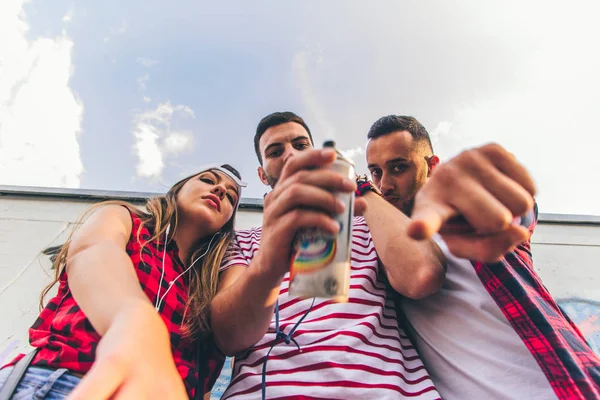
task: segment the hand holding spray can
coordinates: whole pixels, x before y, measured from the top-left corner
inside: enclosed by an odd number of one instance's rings
[[[348,193],[336,193],[336,197],[346,204],[344,212],[333,216],[340,226],[339,234],[335,235],[316,229],[304,229],[299,231],[294,242],[294,255],[291,261],[289,294],[298,297],[319,297],[332,298],[340,302],[347,302],[350,279],[350,266],[352,227],[354,208],[354,192]],[[337,156],[335,161],[326,167],[352,179],[356,177],[353,162],[336,150]],[[322,147],[335,148],[335,141],[326,141]]]

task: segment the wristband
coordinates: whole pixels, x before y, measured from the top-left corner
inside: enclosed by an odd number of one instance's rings
[[[357,188],[355,191],[356,196],[360,196],[364,195],[367,191],[371,191],[375,193],[380,196],[383,194],[381,192],[365,174],[361,176],[357,176],[356,180]]]

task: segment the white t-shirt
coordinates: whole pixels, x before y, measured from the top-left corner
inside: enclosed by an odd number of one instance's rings
[[[267,363],[267,398],[291,397],[304,395],[330,399],[398,399],[404,396],[419,399],[439,399],[439,395],[435,389],[417,353],[404,331],[398,327],[394,302],[378,267],[378,259],[369,230],[363,218],[357,217],[354,221],[352,256],[351,286],[348,303],[336,303],[323,299],[316,299],[313,308],[294,333],[293,337],[300,346],[300,352],[294,344],[279,343],[272,350]],[[264,337],[245,354],[236,357],[230,386],[224,394],[222,399],[260,399],[263,362],[275,338],[275,317]],[[261,234],[261,228],[237,232],[237,239],[225,260],[221,270],[237,265],[248,265],[258,250]],[[289,273],[285,275],[279,296],[280,326],[284,332],[288,333],[309,308],[312,300],[304,300],[288,296]]]
[[[451,254],[442,239],[438,236],[436,241],[448,260],[446,279],[442,288],[438,293],[421,300],[402,299],[402,306],[407,318],[419,352],[440,394],[445,400],[484,399],[556,399],[556,396],[543,372],[532,355],[481,282],[469,260],[457,258]]]

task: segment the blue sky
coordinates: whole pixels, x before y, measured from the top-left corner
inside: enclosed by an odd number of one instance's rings
[[[259,118],[275,110],[293,110],[306,118],[318,143],[334,137],[342,149],[352,154],[359,172],[365,172],[364,151],[366,131],[376,118],[391,113],[414,115],[430,130],[436,152],[445,161],[463,149],[492,141],[502,143],[526,165],[538,183],[541,212],[600,215],[600,189],[595,176],[600,167],[600,159],[592,155],[600,144],[597,117],[600,106],[600,52],[597,45],[600,29],[594,20],[600,8],[595,1],[574,1],[567,9],[538,1],[449,2],[357,1],[232,1],[224,3],[181,1],[169,4],[156,1],[43,1],[4,0],[0,10],[0,74],[0,184],[142,191],[160,191],[207,162],[228,162],[239,168],[250,184],[244,197],[261,197],[266,190],[257,179],[252,137]]]

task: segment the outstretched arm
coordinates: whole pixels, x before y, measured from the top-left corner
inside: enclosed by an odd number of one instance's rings
[[[386,273],[391,286],[399,293],[410,298],[417,299],[425,297],[438,291],[444,281],[446,260],[438,246],[431,240],[417,241],[408,236],[408,230],[411,220],[406,215],[375,193],[368,191],[363,196],[367,203],[367,209],[363,215],[371,233],[377,253]]]
[[[149,398],[153,396],[181,399],[188,398],[172,357],[168,332],[164,323],[141,288],[132,262],[125,250],[132,228],[131,216],[123,206],[105,206],[93,213],[73,236],[67,255],[67,270],[69,286],[76,301],[94,328],[102,337],[97,350],[95,364],[71,394],[70,399],[105,399],[114,396],[128,398]]]

